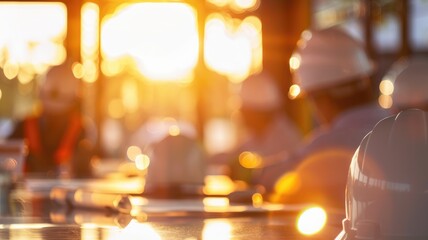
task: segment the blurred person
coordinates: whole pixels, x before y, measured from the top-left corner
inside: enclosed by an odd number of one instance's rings
[[[392,240],[428,239],[428,231],[426,227],[428,223],[426,212],[428,205],[426,194],[428,179],[426,172],[428,167],[428,113],[418,109],[407,109],[396,115],[381,120],[363,140],[356,150],[349,168],[348,180],[346,190],[346,216],[343,222],[343,230],[335,240],[343,240],[374,239]]]
[[[253,185],[259,171],[263,168],[285,158],[287,156],[298,147],[302,139],[301,133],[294,123],[287,116],[284,109],[284,100],[277,84],[270,74],[265,71],[248,77],[242,84],[239,93],[241,102],[241,106],[239,110],[240,118],[245,134],[235,148],[228,152],[213,157],[211,163],[216,164],[222,163],[228,166],[228,172],[233,180],[238,180],[243,181],[249,185]]]
[[[392,101],[391,110],[394,113],[410,108],[417,108],[425,110],[428,110],[428,57],[420,56],[410,56],[406,57],[402,57],[393,64],[384,76],[380,84],[381,93],[389,94],[392,91],[390,95]]]
[[[91,121],[83,115],[80,108],[81,100],[80,96],[81,92],[80,80],[73,75],[72,68],[73,61],[67,60],[63,64],[51,67],[43,77],[39,91],[39,98],[41,105],[41,109],[37,113],[28,116],[18,124],[9,138],[12,139],[25,139],[28,149],[28,154],[25,163],[25,172],[28,176],[65,178],[74,177],[78,178],[89,177],[92,175],[90,164],[90,160],[94,155],[94,149],[96,137],[96,132],[95,127]]]
[[[0,140],[6,139],[12,132],[15,124],[13,120],[9,118],[0,118]]]
[[[337,26],[320,30],[304,31],[290,60],[290,65],[294,83],[299,85],[302,91],[307,97],[320,125],[308,137],[304,145],[289,158],[282,162],[265,169],[262,175],[259,179],[259,183],[264,185],[270,193],[271,201],[276,201],[290,203],[313,203],[335,208],[344,208],[344,202],[343,192],[345,188],[348,168],[354,151],[362,139],[373,127],[380,120],[390,115],[388,111],[381,108],[377,103],[372,87],[370,78],[375,69],[365,51],[362,44],[342,28]]]
[[[190,135],[185,131],[181,131],[172,125],[172,130],[160,137],[155,139],[147,145],[143,152],[147,158],[144,158],[148,165],[144,192],[155,197],[164,197],[171,198],[191,196],[200,194],[203,186],[206,173],[206,153],[203,147],[199,142],[196,137]],[[137,165],[139,160],[137,157],[136,161]]]

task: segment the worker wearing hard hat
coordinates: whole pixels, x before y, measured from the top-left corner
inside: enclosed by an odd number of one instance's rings
[[[230,168],[230,175],[233,180],[241,180],[251,185],[257,177],[259,170],[285,158],[300,145],[302,137],[300,131],[292,121],[287,116],[284,111],[284,100],[277,84],[270,74],[266,72],[262,72],[251,76],[245,80],[242,84],[238,94],[241,100],[240,115],[240,122],[243,127],[245,133],[238,145],[231,151],[223,155],[223,159]]]
[[[418,109],[410,109],[401,112],[397,115],[386,118],[379,122],[368,135],[364,138],[353,156],[349,169],[349,175],[346,190],[346,217],[343,223],[343,230],[335,240],[381,239],[388,240],[428,239],[428,220],[426,213],[428,206],[426,193],[428,180],[427,170],[428,164],[428,113]]]
[[[392,101],[388,107],[395,113],[408,108],[417,108],[425,110],[428,110],[428,57],[419,56],[402,57],[393,64],[384,76],[379,86],[381,95],[380,97],[380,101],[384,100],[387,102]]]
[[[347,171],[353,152],[363,138],[380,119],[388,116],[389,112],[379,107],[371,87],[371,75],[374,71],[374,66],[366,54],[361,43],[340,27],[333,27],[325,29],[312,31],[304,31],[290,62],[294,83],[299,85],[303,93],[307,96],[320,124],[320,128],[313,131],[306,144],[290,159],[265,170],[259,181],[273,192],[272,201],[300,202],[316,203],[332,207],[343,208],[344,204],[343,189],[345,188]],[[293,162],[295,166],[291,167],[289,162]]]
[[[94,153],[94,147],[96,135],[94,126],[90,125],[90,121],[82,116],[80,109],[80,83],[79,79],[75,78],[72,71],[72,61],[67,61],[63,64],[50,68],[42,80],[40,87],[39,95],[41,106],[41,110],[37,113],[24,119],[17,127],[10,138],[24,138],[28,146],[28,155],[25,164],[25,170],[27,175],[33,175],[45,177],[87,177],[91,175],[90,160]]]

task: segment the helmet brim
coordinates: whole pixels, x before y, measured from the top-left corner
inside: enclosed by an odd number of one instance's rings
[[[343,230],[342,230],[335,239],[336,240],[348,240],[346,239],[350,240],[347,235],[347,233]]]

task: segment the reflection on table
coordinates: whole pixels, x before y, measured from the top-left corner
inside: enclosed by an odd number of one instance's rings
[[[23,239],[42,240],[58,239],[83,240],[183,239],[192,240],[200,239],[204,240],[259,239],[332,239],[340,232],[343,213],[327,210],[326,225],[316,234],[305,236],[297,230],[297,220],[310,232],[317,222],[310,216],[303,219],[302,211],[310,207],[305,205],[292,205],[272,204],[264,202],[255,189],[235,190],[225,195],[221,195],[193,194],[188,196],[182,195],[170,198],[137,191],[131,194],[126,189],[140,180],[130,178],[121,180],[110,181],[97,179],[84,181],[78,180],[70,180],[64,181],[40,179],[33,180],[27,184],[26,188],[17,188],[9,193],[9,202],[2,202],[2,209],[0,221],[0,239],[19,240]],[[115,187],[121,187],[124,192],[114,191]],[[104,190],[110,188],[110,193]]]

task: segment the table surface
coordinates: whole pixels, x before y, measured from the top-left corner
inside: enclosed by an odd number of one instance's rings
[[[105,208],[87,208],[60,204],[52,201],[49,196],[26,191],[14,196],[5,206],[3,197],[3,204],[0,213],[0,239],[20,240],[24,239],[39,240],[100,240],[169,239],[198,240],[267,239],[334,239],[341,230],[341,221],[344,217],[342,212],[334,211],[328,211],[327,226],[320,232],[312,236],[304,236],[296,230],[296,219],[303,207],[297,206],[270,204],[266,203],[259,206],[254,206],[248,203],[231,203],[224,207],[219,206],[207,208],[203,198],[155,199],[139,195],[133,195],[133,213],[123,213]]]

